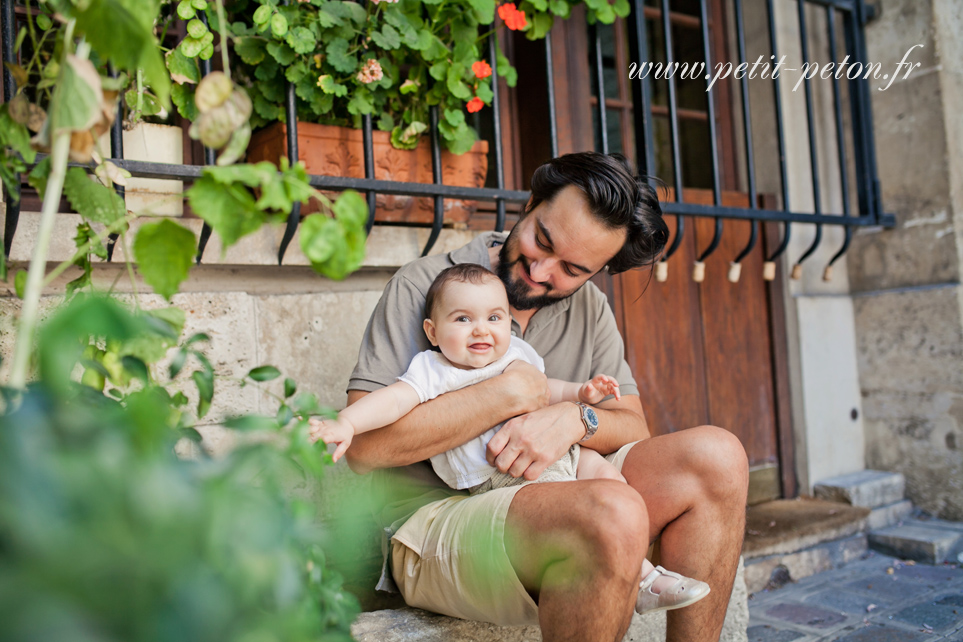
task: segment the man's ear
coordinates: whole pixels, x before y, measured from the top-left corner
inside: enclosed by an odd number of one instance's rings
[[[427,337],[430,343],[434,346],[438,345],[436,338],[435,329],[434,325],[431,319],[426,318],[423,323],[423,327]]]

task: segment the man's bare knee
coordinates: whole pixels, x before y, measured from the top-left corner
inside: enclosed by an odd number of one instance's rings
[[[711,493],[728,498],[739,496],[744,501],[748,486],[748,459],[745,449],[737,437],[725,429],[705,424],[691,430],[698,431],[688,454],[692,468],[703,480],[705,488]]]
[[[648,517],[645,505],[638,493],[623,483],[612,483],[608,480],[599,480],[598,482],[585,484],[581,500],[586,507],[579,525],[580,534],[596,562],[609,568],[627,565],[632,566],[636,556],[640,565],[648,544]]]

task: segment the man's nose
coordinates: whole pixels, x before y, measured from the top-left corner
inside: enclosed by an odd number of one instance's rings
[[[549,281],[552,270],[557,262],[555,259],[549,258],[544,258],[532,262],[529,269],[530,275],[533,280],[539,283],[545,283]]]

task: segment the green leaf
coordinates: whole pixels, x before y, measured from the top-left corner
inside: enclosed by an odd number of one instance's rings
[[[311,52],[315,49],[317,42],[314,36],[310,30],[304,27],[298,26],[289,31],[287,38],[287,42],[294,51],[299,54],[306,54]]]
[[[270,22],[272,34],[277,37],[284,37],[288,30],[288,20],[280,13],[275,13],[271,18]]]
[[[180,284],[187,278],[196,250],[196,238],[193,232],[167,219],[159,222],[144,224],[137,233],[133,249],[138,268],[146,283],[152,287],[155,292],[168,300],[177,292]]]
[[[198,392],[198,409],[197,413],[199,418],[204,417],[209,411],[214,391],[213,372],[206,370],[193,372],[191,376],[197,386]]]
[[[266,24],[270,19],[273,13],[274,9],[271,5],[265,4],[259,7],[253,14],[253,20],[255,24],[260,25]]]
[[[294,417],[293,413],[289,407],[285,404],[282,404],[279,408],[276,415],[276,420],[279,426],[283,427],[290,423]]]
[[[256,113],[267,121],[273,121],[279,119],[281,112],[280,108],[276,103],[269,101],[262,93],[257,93],[254,97],[253,106]]]
[[[376,126],[379,131],[391,131],[395,125],[395,121],[393,117],[390,113],[386,112],[379,117]]]
[[[426,123],[415,121],[405,129],[399,126],[392,131],[391,140],[392,145],[400,149],[416,149],[420,137],[423,132],[427,131],[428,127]]]
[[[200,74],[197,62],[194,60],[185,56],[180,48],[173,48],[165,57],[165,63],[171,75],[172,80],[179,85],[186,83],[191,83],[196,84],[200,79]]]
[[[297,389],[297,385],[295,381],[291,378],[286,378],[284,382],[284,398],[286,399],[290,397],[295,393]]]
[[[551,12],[555,15],[563,19],[567,19],[570,17],[571,9],[571,5],[565,0],[549,0],[549,7]],[[627,0],[617,0],[617,2],[623,2],[628,6]]]
[[[464,112],[460,109],[444,109],[444,117],[446,121],[454,127],[457,127],[465,123],[465,117]]]
[[[53,133],[66,130],[77,131],[88,130],[100,117],[100,105],[103,99],[99,75],[91,62],[72,55],[68,55],[66,62],[63,66],[48,109],[48,114]]]
[[[355,228],[360,229],[364,227],[367,222],[369,214],[367,204],[364,198],[359,194],[352,190],[345,190],[337,199],[334,203],[332,208],[334,212],[336,220],[347,228]]]
[[[276,60],[279,65],[284,66],[290,65],[295,60],[297,55],[293,49],[283,42],[271,41],[266,46],[267,52]]]
[[[83,35],[102,59],[113,62],[116,69],[129,71],[142,70],[145,80],[164,107],[169,106],[170,80],[165,68],[160,48],[153,34],[153,26],[157,13],[156,3],[130,0],[86,0],[69,11],[76,20],[77,35]],[[86,8],[81,11],[80,6],[85,4]]]
[[[474,11],[477,19],[480,24],[487,25],[492,23],[494,19],[496,4],[495,0],[469,0],[470,5]]]
[[[184,367],[188,354],[187,350],[181,349],[176,353],[169,366],[169,375],[170,379],[174,379]]]
[[[401,44],[401,39],[399,33],[390,24],[385,24],[381,31],[373,31],[371,34],[372,41],[381,48],[388,50],[392,50],[398,48]]]
[[[624,18],[628,16],[630,12],[630,5],[628,0],[616,0],[613,6],[613,10],[616,16],[619,17]]]
[[[201,39],[209,31],[207,25],[199,19],[194,18],[187,24],[187,31],[190,36],[197,39]]]
[[[323,92],[337,96],[345,96],[348,92],[347,86],[336,82],[334,80],[330,75],[326,74],[318,78],[317,84]]]
[[[25,289],[28,276],[28,272],[23,269],[17,270],[14,280],[15,292],[18,298],[23,299],[24,297]]]
[[[480,82],[476,88],[476,96],[482,100],[485,104],[490,104],[493,99],[493,93],[490,85],[484,82]]]
[[[260,366],[252,369],[246,376],[257,382],[266,382],[280,377],[281,373],[276,367],[267,365],[265,366]]]
[[[72,207],[82,216],[90,221],[109,224],[125,216],[127,211],[124,200],[119,197],[115,191],[106,187],[101,183],[91,180],[83,169],[76,167],[71,167],[67,172],[64,183],[64,192]]]
[[[171,93],[172,101],[176,107],[181,116],[190,121],[196,120],[199,115],[194,98],[194,89],[187,85],[181,85],[175,84],[172,88]]]
[[[336,38],[330,42],[326,48],[327,56],[327,61],[338,71],[344,73],[350,73],[354,72],[358,65],[357,57],[353,54],[348,55],[349,42],[343,38]]]
[[[179,45],[178,48],[185,57],[192,58],[199,57],[201,52],[205,47],[205,43],[201,40],[190,37],[186,37]]]
[[[191,0],[183,0],[177,4],[177,16],[182,20],[189,20],[195,17],[196,13],[196,10],[192,4]]]
[[[349,101],[347,107],[350,114],[369,114],[373,112],[374,106],[370,92],[365,90],[359,89],[354,94]]]
[[[266,51],[266,41],[262,38],[249,36],[236,39],[234,42],[234,51],[246,64],[253,65],[259,64],[264,58]]]
[[[341,3],[348,11],[349,16],[353,22],[359,25],[364,25],[367,20],[367,12],[361,5],[356,2],[345,1]]]
[[[256,231],[265,223],[267,217],[256,207],[254,197],[243,185],[233,184],[223,185],[210,176],[210,169],[206,169],[204,175],[186,192],[193,211],[208,223],[221,238],[225,248],[235,244],[239,238]]]
[[[128,355],[122,356],[122,364],[125,370],[134,378],[139,379],[145,383],[150,383],[150,378],[149,371],[146,364],[140,359],[136,357]]]
[[[141,114],[145,116],[152,116],[160,113],[161,107],[155,96],[145,90],[141,97]],[[127,105],[131,110],[135,110],[138,104],[137,89],[131,89],[125,93],[125,101]]]
[[[507,85],[510,87],[515,87],[517,82],[517,72],[502,51],[500,47],[496,47],[496,62],[498,75],[506,80]]]
[[[243,415],[236,417],[228,418],[224,423],[225,426],[231,429],[242,431],[276,431],[280,428],[276,419],[259,415]]]
[[[336,221],[321,214],[312,214],[303,219],[300,227],[299,238],[300,246],[304,254],[312,264],[321,264],[330,259],[338,246],[337,238],[341,229]]]
[[[44,194],[46,191],[46,184],[50,174],[51,168],[51,159],[48,155],[34,167],[28,176],[28,183],[37,190],[38,194]]]
[[[208,4],[206,0],[191,0],[192,4],[195,9],[199,11],[203,11],[208,8]]]

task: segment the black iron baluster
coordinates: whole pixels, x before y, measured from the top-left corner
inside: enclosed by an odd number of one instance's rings
[[[6,183],[3,183],[3,201],[6,207],[3,241],[4,256],[9,257],[14,236],[19,222],[21,193],[20,186],[21,177],[19,173],[14,175],[15,194],[9,193]],[[3,22],[2,37],[3,61],[15,64],[17,60],[17,53],[14,49],[16,34],[16,19],[13,0],[2,0],[2,18]],[[16,85],[11,71],[4,66],[3,73],[3,79],[4,101],[9,102],[16,95]]]
[[[607,155],[609,151],[607,132],[607,122],[605,88],[603,74],[603,61],[601,47],[601,39],[597,23],[590,26],[590,38],[592,42],[593,62],[596,68],[597,92],[597,108],[600,131],[600,138],[602,149],[602,153]]]
[[[124,100],[121,98],[118,104],[116,117],[110,131],[111,157],[115,159],[124,159],[123,138],[122,107],[120,101]],[[107,254],[107,262],[111,261],[116,243],[119,236],[116,232],[109,235],[106,248]],[[125,198],[125,186],[115,183],[114,186],[115,191],[123,201]],[[109,73],[112,78],[116,78],[118,74],[112,65],[109,65]]]
[[[198,266],[201,262],[204,251],[210,239],[212,233],[212,229],[208,223],[204,221],[200,234],[196,259]],[[205,165],[214,165],[216,161],[215,150],[204,145],[203,152]],[[211,63],[210,59],[205,60],[199,59],[201,77],[204,77],[211,73]],[[204,24],[208,26],[208,20],[205,11],[198,11],[197,14]],[[221,44],[226,47],[226,42]]]
[[[295,84],[287,81],[286,94],[286,127],[288,154],[288,160],[292,166],[297,163],[299,158],[297,124]],[[286,223],[285,231],[280,244],[278,254],[278,264],[281,265],[287,248],[296,232],[300,218],[301,202],[294,202]]]
[[[672,149],[673,179],[675,195],[675,200],[678,204],[683,202],[683,179],[681,169],[680,147],[675,79],[674,74],[668,81],[669,119],[670,137]],[[674,62],[672,33],[671,29],[669,0],[661,0],[662,22],[666,63],[668,69]],[[677,222],[675,238],[663,256],[661,263],[666,264],[667,260],[675,253],[680,245],[685,230],[684,219],[681,215],[676,215]],[[661,273],[656,276],[662,281],[666,275],[664,267]]]
[[[745,75],[740,81],[743,106],[743,124],[746,153],[749,209],[757,209],[757,191],[754,158],[754,150],[751,125],[748,80]],[[758,231],[758,220],[752,220],[749,239],[746,245],[731,264],[728,277],[731,282],[738,282],[741,272],[741,262],[753,249],[757,241]],[[744,15],[741,0],[735,0],[735,4],[737,27],[737,44],[740,62],[746,62]]]
[[[363,153],[363,159],[366,179],[375,179],[373,144],[373,131],[372,118],[370,114],[362,115]],[[368,218],[366,225],[366,234],[370,234],[373,225],[375,220],[376,208],[376,193],[372,190],[367,191],[367,203],[369,211]]]
[[[651,82],[647,74],[644,79],[636,79],[632,84],[634,128],[636,151],[636,164],[641,175],[650,176],[655,172],[654,149],[652,130],[651,95]],[[635,37],[629,37],[629,48],[631,60],[642,66],[648,56],[648,44],[646,22],[644,14],[645,0],[634,0],[632,11],[629,17],[631,34]]]
[[[835,122],[843,206],[843,216],[847,219],[850,215],[848,168],[843,128],[842,109],[839,82],[838,78],[833,73],[833,89]],[[830,44],[830,57],[834,67],[838,64],[835,23],[836,19],[836,11],[831,7],[827,7],[828,33]],[[829,281],[831,277],[833,264],[846,253],[850,244],[853,230],[850,226],[844,226],[844,241],[839,251],[832,257],[824,270],[823,281]]]
[[[707,89],[706,95],[710,142],[714,203],[717,207],[722,205],[722,194],[719,168],[716,126],[713,96],[711,92],[709,72],[712,68],[712,60],[708,24],[708,12],[706,0],[700,0],[700,14],[703,45],[707,73],[706,82]],[[693,270],[693,279],[700,283],[704,278],[705,260],[718,248],[723,231],[723,223],[721,218],[716,217],[713,238],[706,250],[699,256]],[[740,57],[744,53],[740,51]]]
[[[789,205],[788,174],[787,175],[785,144],[782,106],[779,77],[772,78],[776,122],[782,201],[782,208],[788,211]],[[770,281],[774,280],[776,271],[776,259],[783,254],[788,247],[791,236],[791,223],[785,222],[783,226],[784,232],[782,240],[765,262],[763,269],[763,278]],[[779,62],[776,27],[773,0],[767,0],[769,38],[772,52],[772,59],[775,64]]]
[[[814,211],[817,215],[822,213],[821,202],[821,195],[818,171],[819,171],[815,137],[815,127],[813,109],[812,92],[809,78],[805,78],[804,83],[811,167],[814,204]],[[810,246],[795,263],[791,275],[793,279],[801,279],[802,263],[815,252],[822,240],[822,227],[820,223],[816,223],[814,240]],[[801,50],[803,65],[810,61],[809,53],[804,1],[799,1],[798,10],[801,44]]]
[[[491,71],[492,101],[496,175],[497,186],[499,190],[504,189],[504,166],[501,134],[500,113],[499,90],[497,67],[496,37],[493,31],[488,40],[489,48],[489,56]],[[496,218],[495,231],[500,232],[504,231],[506,214],[505,201],[501,198],[496,198]]]
[[[554,74],[552,41],[550,31],[545,36],[544,41],[546,61],[547,86],[548,90],[548,102],[552,158],[559,156],[558,141],[558,131],[556,113],[556,104],[554,84]]]
[[[438,128],[439,122],[438,110],[437,106],[430,106],[430,124],[433,182],[437,185],[442,185],[442,175],[440,139]],[[444,211],[443,204],[443,199],[442,195],[435,195],[434,200],[434,218],[431,233],[421,255],[423,257],[427,255],[439,237],[443,224]]]

